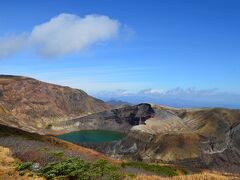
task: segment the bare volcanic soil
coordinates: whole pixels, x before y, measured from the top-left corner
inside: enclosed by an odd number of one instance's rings
[[[180,109],[156,106],[153,106],[155,113],[154,117],[147,119],[144,124],[133,126],[127,136],[127,137],[118,142],[113,145],[102,148],[102,153],[106,150],[109,155],[118,157],[122,157],[135,160],[148,162],[167,163],[186,165],[186,166],[191,167],[212,169],[220,171],[238,173],[240,169],[240,110],[222,109]]]
[[[3,124],[23,129],[29,131],[38,131],[45,128],[50,124],[54,122],[66,120],[79,117],[85,115],[102,111],[111,108],[111,106],[98,99],[94,98],[90,96],[82,90],[74,89],[67,87],[46,83],[31,78],[16,76],[12,76],[0,75],[0,123]]]

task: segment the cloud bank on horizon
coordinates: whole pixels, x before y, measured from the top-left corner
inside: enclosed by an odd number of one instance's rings
[[[194,107],[213,107],[236,108],[240,108],[240,94],[236,94],[224,92],[219,91],[217,88],[209,89],[198,89],[194,87],[185,89],[178,87],[177,88],[166,90],[150,89],[144,89],[134,93],[130,92],[126,90],[119,89],[114,91],[101,91],[93,95],[106,101],[115,100],[119,100],[124,101],[135,104],[144,102],[162,105],[178,107],[185,107],[189,108]]]
[[[119,34],[121,24],[116,20],[112,19],[107,16],[99,15],[88,15],[84,17],[80,17],[76,15],[72,14],[60,14],[49,21],[41,24],[34,27],[31,32],[15,35],[4,37],[0,37],[0,58],[4,58],[15,54],[25,49],[34,49],[39,55],[43,57],[50,58],[58,57],[73,53],[78,53],[83,51],[93,45],[99,42],[109,41]]]

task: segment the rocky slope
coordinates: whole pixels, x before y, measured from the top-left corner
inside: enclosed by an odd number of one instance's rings
[[[11,126],[16,127],[29,131],[38,131],[46,127],[53,122],[66,120],[83,116],[88,114],[103,111],[112,107],[102,101],[97,99],[90,96],[82,90],[74,89],[67,87],[46,83],[31,78],[16,76],[12,76],[0,75],[0,123]]]
[[[122,107],[117,109],[113,109],[93,114],[74,119],[66,121],[57,122],[50,125],[52,126],[46,131],[49,133],[53,133],[53,135],[55,131],[63,131],[67,132],[83,130],[90,130],[94,129],[103,130],[107,130],[118,131],[124,133],[128,133],[133,126],[141,124],[144,124],[146,120],[154,116],[154,111],[151,106],[152,105],[146,104],[138,104],[140,105]]]
[[[126,138],[121,141],[116,143],[113,150],[107,152],[112,155],[121,156],[137,160],[141,160],[151,162],[179,163],[194,167],[194,165],[203,168],[211,168],[219,170],[240,172],[240,160],[240,110],[220,109],[179,109],[155,106],[154,105],[155,116],[145,121],[145,123],[137,126],[133,126]]]

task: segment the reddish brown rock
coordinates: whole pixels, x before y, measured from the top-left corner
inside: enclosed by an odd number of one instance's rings
[[[70,119],[80,117],[85,115],[102,111],[106,110],[111,108],[111,106],[98,99],[94,98],[90,96],[82,90],[75,89],[69,88],[71,87],[60,86],[43,82],[31,78],[16,76],[8,76],[2,75],[0,78],[0,123],[24,129],[30,131],[36,131],[43,128],[47,127],[51,123]]]

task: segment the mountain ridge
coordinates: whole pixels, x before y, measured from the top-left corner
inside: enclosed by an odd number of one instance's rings
[[[43,128],[48,126],[51,122],[70,119],[80,117],[83,115],[89,114],[101,111],[112,108],[112,106],[100,100],[88,95],[87,93],[81,90],[77,89],[73,89],[69,87],[65,86],[61,86],[53,84],[47,83],[31,78],[21,76],[1,75],[0,78],[0,123],[9,125],[11,123],[12,127],[24,128],[29,131],[36,131]]]

